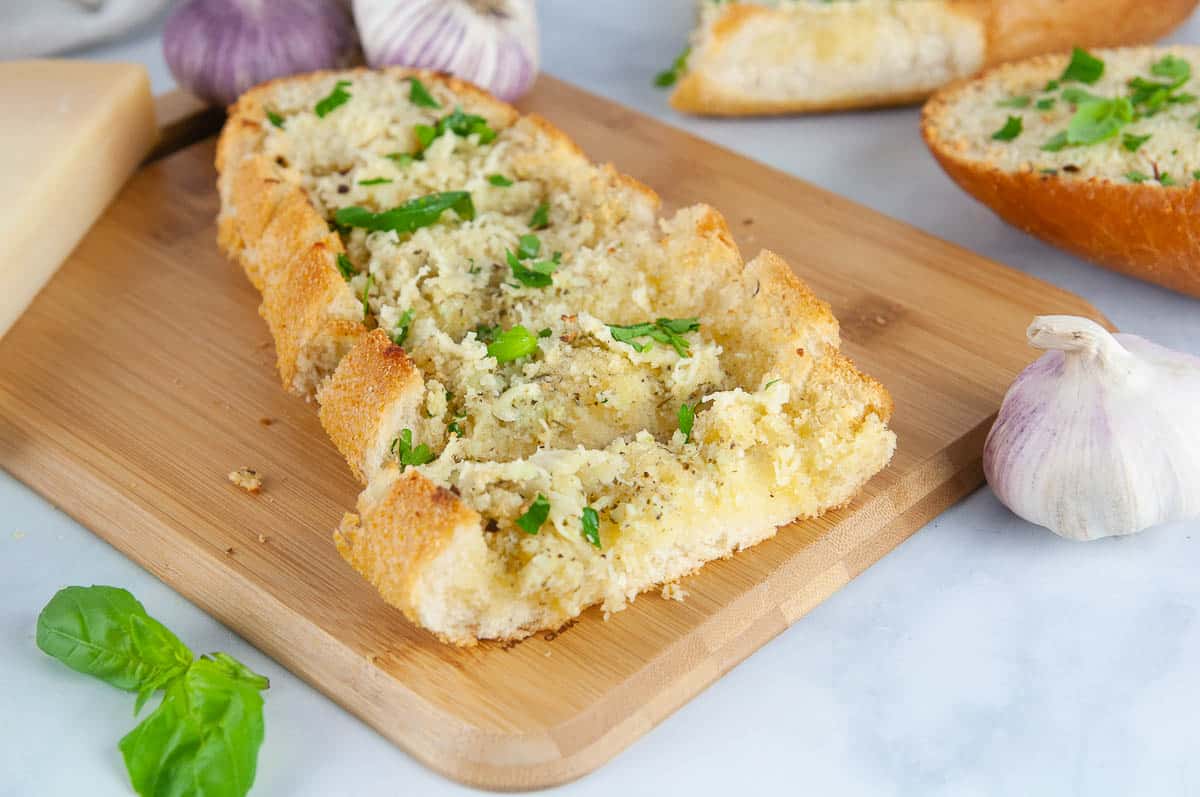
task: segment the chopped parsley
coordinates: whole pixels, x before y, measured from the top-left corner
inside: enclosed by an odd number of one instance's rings
[[[1059,80],[1053,79],[1048,81],[1044,88],[1043,87],[1043,92],[1052,92],[1057,90],[1061,85]]]
[[[415,106],[436,109],[440,109],[442,106],[430,93],[421,81],[414,77],[409,78],[410,88],[409,99]]]
[[[769,381],[763,386],[763,391],[768,389],[775,384],[781,381],[778,377]]]
[[[447,432],[454,434],[458,437],[463,437],[464,433],[461,428],[457,420],[456,420],[447,425]]]
[[[1060,151],[1068,145],[1067,131],[1061,131],[1049,139],[1041,148],[1042,151],[1056,152]]]
[[[1118,98],[1110,100],[1089,101],[1080,105],[1068,124],[1067,133],[1067,140],[1069,144],[1091,145],[1114,137],[1122,127],[1132,121],[1134,116],[1133,106],[1128,98]]]
[[[1125,174],[1125,177],[1131,182],[1139,184],[1147,181],[1151,179],[1150,176],[1135,170]]]
[[[509,187],[513,185],[513,181],[504,175],[496,173],[498,174],[492,174],[487,177],[489,183],[494,186],[503,187]]]
[[[413,155],[409,153],[396,152],[385,155],[385,157],[395,162],[398,167],[405,167],[413,163],[415,159]]]
[[[540,330],[537,334],[539,338],[548,338],[553,334],[551,329],[547,327]]]
[[[1056,101],[1054,98],[1045,98],[1038,100],[1035,106],[1038,110],[1048,111],[1054,108]]]
[[[1103,76],[1105,68],[1105,62],[1081,48],[1075,47],[1072,53],[1071,60],[1059,79],[1061,82],[1075,81],[1087,84],[1094,84]]]
[[[614,340],[627,343],[637,351],[642,353],[653,347],[653,341],[671,345],[680,357],[690,357],[689,343],[682,335],[698,330],[700,326],[697,318],[671,319],[661,318],[656,321],[624,326],[608,325]],[[648,338],[651,340],[640,344],[636,338]]]
[[[1168,78],[1179,86],[1191,78],[1191,66],[1189,62],[1174,55],[1169,54],[1151,66],[1151,75]]]
[[[599,521],[598,514],[594,508],[590,507],[584,507],[581,512],[581,526],[582,536],[597,549],[601,549],[601,542],[599,534]]]
[[[490,144],[498,135],[497,131],[491,128],[484,117],[465,113],[460,107],[456,107],[453,112],[441,118],[433,125],[418,124],[413,127],[414,134],[417,139],[417,157],[437,139],[449,131],[462,138],[477,134],[479,145]]]
[[[345,89],[351,85],[351,82],[346,80],[338,80],[329,95],[316,102],[314,110],[318,117],[322,118],[351,99],[352,95],[348,93]]]
[[[997,107],[1019,109],[1027,108],[1031,102],[1031,98],[1027,95],[1021,95],[1012,97],[1001,101],[997,103]]]
[[[1194,180],[1200,180],[1200,170],[1195,170],[1192,172],[1192,176]]]
[[[358,206],[352,206],[338,209],[335,214],[335,223],[347,227],[358,227],[373,231],[392,231],[403,233],[431,225],[437,221],[444,211],[453,210],[461,220],[470,220],[474,218],[475,212],[469,191],[451,191],[432,194],[416,198],[388,211],[376,213]]]
[[[992,134],[991,139],[1001,141],[1011,141],[1017,138],[1023,131],[1023,121],[1021,117],[1017,116],[1008,116],[1005,124],[998,130]]]
[[[678,429],[684,435],[685,443],[690,443],[695,415],[695,405],[690,405],[683,403],[680,407],[678,414]]]
[[[265,109],[265,114],[269,122],[275,127],[280,129],[284,129],[284,117],[277,113],[268,109]]]
[[[390,334],[390,338],[393,343],[398,346],[403,346],[408,337],[414,316],[414,312],[411,308],[404,311],[398,319],[395,326]]]
[[[488,355],[495,358],[498,363],[510,362],[529,355],[537,350],[537,338],[523,326],[517,325],[509,329],[499,332],[487,347]]]
[[[393,182],[390,178],[384,178],[380,177],[378,178],[373,178],[359,181],[357,185],[364,186],[368,186],[384,184],[389,184]]]
[[[658,73],[654,79],[654,85],[661,88],[673,86],[685,70],[687,66],[687,61],[690,55],[691,47],[687,45],[674,60],[670,67]]]
[[[373,284],[373,274],[368,272],[361,297],[364,323],[370,319],[370,311],[369,296],[370,290]]]
[[[1159,175],[1158,180],[1161,186],[1172,186],[1176,185],[1176,181],[1166,172],[1164,172]]]
[[[349,280],[358,273],[345,253],[338,253],[336,260],[337,267],[344,280]]]
[[[398,437],[393,439],[390,448],[390,452],[398,461],[402,472],[408,466],[420,466],[430,462],[434,459],[434,455],[428,446],[423,443],[414,447],[412,443],[413,433],[411,429],[405,428],[400,433]]]
[[[538,236],[531,234],[524,234],[519,237],[517,256],[521,259],[527,259],[535,257],[540,253],[541,242]]]
[[[1124,149],[1130,152],[1135,152],[1152,137],[1152,133],[1140,136],[1129,133],[1125,133],[1122,138],[1122,145]]]
[[[516,253],[506,250],[506,260],[512,271],[514,278],[527,287],[545,288],[552,284],[552,275],[561,265],[561,253],[556,252],[551,259],[533,260],[540,251],[540,238],[531,234],[521,235]]]
[[[548,500],[543,494],[539,493],[531,504],[526,512],[516,519],[516,525],[526,533],[532,535],[536,535],[549,516],[550,504]]]
[[[530,220],[529,225],[531,229],[537,230],[545,228],[549,226],[549,206],[547,202],[542,202],[535,210]]]
[[[476,335],[477,340],[486,343],[491,343],[502,330],[499,325],[493,325],[477,324],[473,330]]]

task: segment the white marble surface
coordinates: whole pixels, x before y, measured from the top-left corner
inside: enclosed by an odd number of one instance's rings
[[[566,795],[681,793],[712,796],[743,792],[860,795],[1200,795],[1200,762],[1195,753],[1195,718],[1199,715],[1200,611],[1200,523],[1176,524],[1135,538],[1081,545],[1065,542],[1016,519],[983,489],[949,511],[597,772],[556,792]],[[34,646],[33,619],[56,589],[67,584],[109,583],[127,587],[196,650],[227,650],[272,678],[256,796],[306,797],[461,794],[469,791],[434,775],[6,475],[0,480],[0,796],[129,794],[115,743],[133,725],[131,697],[73,673],[42,655]],[[1200,355],[1200,303],[1086,265],[1009,229],[958,191],[937,169],[918,140],[915,109],[771,120],[709,121],[683,118],[670,111],[648,80],[673,56],[689,24],[693,0],[657,3],[542,0],[546,68],[550,72],[1086,296],[1121,327]],[[154,28],[87,55],[145,61],[159,91],[170,86]],[[1174,38],[1200,42],[1200,18]]]

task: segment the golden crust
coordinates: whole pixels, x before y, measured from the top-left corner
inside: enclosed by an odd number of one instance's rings
[[[922,135],[928,147],[947,174],[962,188],[1010,224],[1049,243],[1111,269],[1198,297],[1200,292],[1200,183],[1168,188],[1147,184],[1119,183],[1103,178],[1065,179],[1033,172],[1007,171],[986,162],[962,157],[940,136],[943,116],[972,81],[960,81],[937,93],[925,107],[922,117]],[[1042,65],[1059,65],[1051,56],[1040,56],[1004,68],[1036,69]],[[993,68],[976,79],[983,81],[997,71]]]
[[[360,495],[357,514],[346,514],[334,536],[336,545],[343,558],[370,582],[387,602],[401,609],[410,620],[421,625],[420,582],[432,563],[445,551],[457,533],[481,534],[482,518],[449,491],[436,485],[418,472],[410,470],[394,476],[377,501],[371,489]],[[448,638],[443,640],[465,645],[474,644],[474,637]]]
[[[387,409],[423,390],[423,378],[401,347],[394,344],[382,330],[376,329],[361,337],[341,361],[337,368],[318,393],[321,423],[329,436],[346,459],[356,477],[365,484],[378,463],[373,448],[379,444],[380,429]]]
[[[1200,0],[1163,0],[1148,14],[1143,0],[943,0],[946,12],[965,19],[976,20],[982,25],[985,45],[981,66],[985,68],[1010,60],[1069,49],[1073,46],[1098,47],[1129,45],[1154,41],[1174,29],[1190,15]],[[912,104],[928,98],[932,91],[883,88],[877,91],[861,91],[818,100],[755,98],[730,94],[707,70],[703,62],[681,76],[668,102],[676,109],[688,113],[717,116],[773,115],[793,113],[821,112]],[[783,10],[750,3],[728,3],[713,18],[706,36],[712,47],[721,48],[738,35],[749,21],[766,16],[778,16],[777,25],[789,24]]]

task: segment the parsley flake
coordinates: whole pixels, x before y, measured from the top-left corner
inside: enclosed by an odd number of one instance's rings
[[[997,107],[1005,108],[1020,109],[1027,108],[1031,102],[1031,98],[1027,95],[1021,95],[1012,97],[998,102]]]
[[[1087,84],[1094,84],[1103,76],[1105,68],[1105,62],[1081,48],[1075,47],[1072,53],[1071,60],[1059,79],[1061,81],[1075,81]]]
[[[549,226],[549,206],[547,202],[542,202],[535,210],[530,220],[529,225],[531,229],[537,230],[545,228]]]
[[[690,443],[691,439],[691,435],[694,423],[695,413],[695,405],[690,405],[683,403],[680,407],[678,414],[678,428],[685,438],[684,443]]]
[[[670,67],[658,73],[654,79],[654,86],[662,88],[669,87],[675,84],[686,69],[691,50],[691,46],[686,46],[674,60]]]
[[[1023,132],[1023,121],[1021,117],[1017,116],[1008,116],[1005,124],[998,130],[992,134],[991,138],[995,140],[1008,142],[1014,140]]]
[[[581,514],[581,531],[584,538],[597,549],[601,549],[601,542],[599,534],[599,521],[598,514],[595,509],[589,506],[582,509]]]
[[[380,177],[378,178],[373,178],[359,181],[357,185],[364,186],[368,186],[384,184],[389,184],[393,182],[390,178],[384,178]]]
[[[656,321],[624,326],[609,325],[610,332],[616,341],[627,343],[637,351],[642,353],[653,347],[653,342],[639,343],[636,338],[647,337],[654,341],[671,345],[680,357],[690,357],[689,342],[681,335],[698,330],[700,326],[697,318],[671,319],[661,318]]]
[[[349,280],[358,273],[345,253],[338,253],[336,260],[337,267],[344,280]]]
[[[398,437],[393,439],[390,448],[390,453],[399,461],[401,473],[408,466],[418,466],[426,464],[433,460],[434,456],[428,445],[423,443],[416,446],[412,446],[413,433],[411,429],[405,428],[400,433]]]
[[[487,179],[491,185],[501,187],[509,187],[513,185],[513,181],[504,175],[496,173],[488,176]]]
[[[526,512],[516,519],[516,525],[526,533],[532,535],[538,534],[541,527],[548,518],[550,507],[549,501],[543,494],[539,493]]]
[[[431,94],[421,81],[414,77],[409,78],[410,88],[409,99],[415,106],[428,108],[440,109],[442,106]]]
[[[344,90],[351,85],[351,82],[346,80],[339,80],[335,84],[329,95],[323,98],[316,103],[314,110],[318,117],[322,118],[351,99],[352,95]]]
[[[1152,134],[1147,134],[1143,136],[1139,136],[1127,133],[1122,136],[1122,145],[1124,149],[1130,152],[1135,152],[1147,141],[1152,137]]]
[[[269,122],[275,127],[280,129],[284,129],[284,117],[277,113],[268,109],[265,109],[265,114]]]
[[[341,208],[335,212],[335,223],[347,227],[358,227],[373,231],[392,231],[403,233],[434,224],[446,210],[453,210],[462,221],[474,219],[475,209],[468,191],[449,191],[418,197],[390,210],[378,213],[356,206]]]
[[[393,330],[390,334],[390,338],[393,343],[398,346],[403,346],[408,337],[414,316],[414,312],[411,308],[404,311],[398,319],[396,324]]]

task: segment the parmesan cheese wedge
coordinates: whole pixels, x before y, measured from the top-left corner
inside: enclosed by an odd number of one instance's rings
[[[130,64],[43,60],[0,63],[0,187],[8,205],[0,217],[0,337],[10,328],[109,203],[156,141],[157,129],[148,75],[142,67]]]

